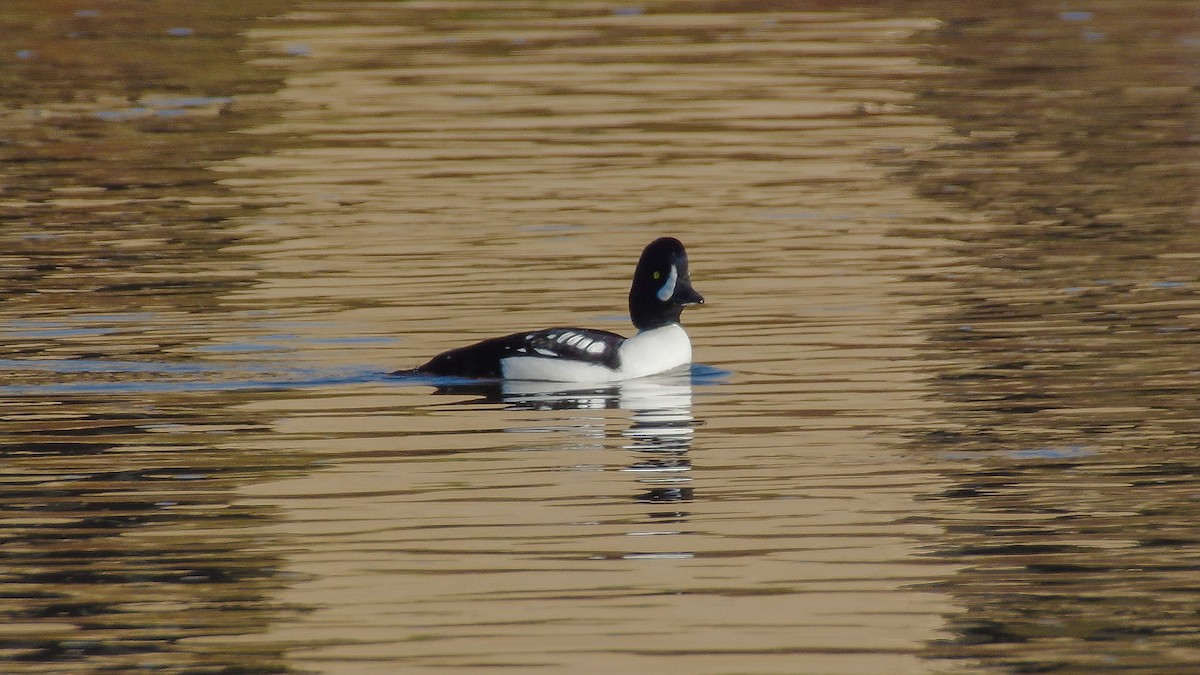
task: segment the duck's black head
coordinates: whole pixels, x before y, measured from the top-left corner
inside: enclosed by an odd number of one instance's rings
[[[689,275],[687,254],[681,242],[673,237],[662,237],[650,243],[643,251],[636,268],[629,296],[629,308],[633,324],[639,330],[646,330],[678,322],[683,308],[688,305],[705,303],[703,297],[693,289]]]

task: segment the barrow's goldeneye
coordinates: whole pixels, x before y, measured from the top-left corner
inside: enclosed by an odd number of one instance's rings
[[[645,246],[636,267],[629,295],[629,312],[638,333],[630,339],[608,331],[578,328],[553,328],[498,337],[441,353],[414,370],[401,372],[425,375],[562,382],[595,383],[616,382],[660,373],[691,363],[691,342],[680,324],[680,316],[684,306],[704,303],[704,299],[691,285],[686,252],[681,242],[673,237],[662,237]]]

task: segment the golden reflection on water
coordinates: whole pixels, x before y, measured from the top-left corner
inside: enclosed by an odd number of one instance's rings
[[[141,20],[117,5],[36,21],[43,9],[15,4],[8,20],[40,27],[2,39],[36,89],[0,77],[6,101],[5,281],[3,562],[0,649],[7,670],[478,671],[911,672],[1117,666],[1169,670],[1194,662],[1195,424],[1195,111],[1194,31],[1171,2],[1012,12],[983,3],[841,6],[802,12],[790,3],[649,3],[621,8],[581,3],[429,2],[266,5],[255,23],[238,2]],[[637,251],[660,233],[682,237],[707,304],[684,315],[701,365],[692,377],[565,393],[520,387],[445,389],[382,377],[449,346],[496,333],[567,323],[628,332],[623,299]],[[155,58],[123,66],[122,36],[135,36]]]
[[[1194,454],[1198,441],[1197,352],[1200,162],[1197,150],[1197,13],[1174,2],[1152,2],[1137,7],[1104,1],[1052,17],[977,10],[971,21],[950,21],[935,34],[939,58],[956,64],[953,83],[938,79],[917,105],[954,125],[961,140],[932,150],[914,173],[919,191],[985,214],[998,225],[970,242],[966,252],[981,268],[962,279],[959,300],[934,335],[935,345],[958,364],[941,372],[936,386],[944,399],[959,403],[944,418],[961,426],[930,437],[927,444],[958,459],[960,467],[946,472],[957,484],[946,496],[987,516],[950,521],[945,550],[968,565],[948,585],[970,608],[954,626],[961,637],[947,651],[966,649],[1006,668],[1128,668],[1168,672],[1200,662],[1196,639],[1197,506]]]
[[[326,17],[304,16],[256,38],[312,47],[279,95],[295,109],[255,133],[305,138],[308,143],[231,163],[227,184],[275,207],[245,224],[242,250],[265,265],[257,283],[232,296],[237,303],[326,309],[328,320],[405,337],[391,352],[400,368],[463,340],[565,321],[625,331],[624,297],[636,252],[654,235],[672,233],[688,243],[697,286],[715,301],[687,315],[699,360],[735,371],[727,383],[704,386],[672,414],[696,421],[687,446],[666,461],[630,436],[662,445],[638,420],[648,412],[619,402],[533,409],[505,397],[505,407],[386,389],[344,409],[351,392],[269,399],[251,411],[276,419],[264,449],[328,458],[327,471],[246,489],[249,502],[288,514],[270,536],[304,530],[306,547],[289,555],[289,571],[312,581],[294,584],[279,601],[313,608],[301,621],[277,623],[264,639],[293,646],[295,663],[328,671],[400,663],[408,669],[493,667],[591,669],[787,670],[802,661],[816,670],[919,670],[922,644],[936,637],[953,604],[920,588],[953,569],[924,556],[938,504],[917,500],[947,487],[925,466],[895,450],[903,434],[928,423],[916,321],[929,310],[897,299],[939,293],[940,282],[903,282],[905,271],[955,263],[946,241],[914,234],[950,217],[937,205],[912,199],[869,154],[895,156],[936,143],[943,125],[914,114],[893,80],[927,73],[908,37],[933,22],[836,13],[648,14],[537,12],[512,19],[488,10],[467,18],[395,9],[368,28],[329,29]]]

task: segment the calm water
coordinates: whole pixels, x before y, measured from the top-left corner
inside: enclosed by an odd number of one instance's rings
[[[317,2],[85,3],[9,0],[0,11],[0,269],[3,275],[0,356],[0,654],[5,672],[596,672],[781,673],[1182,671],[1200,662],[1200,217],[1200,13],[1188,2],[1103,0],[1074,5],[967,2]],[[628,332],[624,298],[637,252],[661,233],[683,238],[706,306],[685,313],[698,361],[691,374],[576,392],[531,385],[465,389],[385,376],[445,348],[488,335],[564,323]]]

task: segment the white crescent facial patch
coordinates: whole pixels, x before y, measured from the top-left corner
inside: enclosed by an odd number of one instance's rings
[[[672,265],[668,276],[661,288],[657,291],[656,296],[659,300],[666,302],[674,293],[678,277],[676,265]]]

